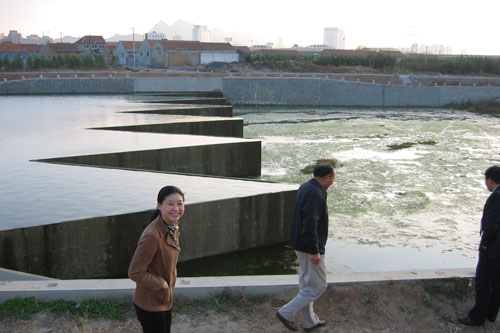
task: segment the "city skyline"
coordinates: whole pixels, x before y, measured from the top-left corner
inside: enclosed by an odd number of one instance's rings
[[[131,1],[122,1],[119,6],[114,3],[89,0],[82,6],[68,8],[66,1],[58,0],[41,1],[33,0],[18,1],[0,0],[0,33],[8,34],[9,30],[16,30],[26,36],[30,34],[47,35],[57,40],[62,36],[102,35],[106,39],[116,34],[131,35],[133,27],[136,33],[144,34],[150,31],[155,24],[161,21],[172,24],[178,20],[184,20],[197,25],[207,26],[209,30],[216,29],[225,31],[228,35],[245,34],[251,36],[253,44],[275,43],[280,39],[285,48],[295,44],[305,46],[323,43],[323,33],[325,27],[339,27],[345,31],[345,49],[354,49],[360,46],[373,47],[410,48],[412,44],[435,45],[444,45],[452,48],[454,54],[458,54],[466,50],[466,54],[500,55],[500,44],[494,38],[495,32],[500,30],[500,21],[495,17],[500,8],[500,2],[489,0],[477,0],[474,7],[447,0],[438,1],[422,0],[408,9],[401,1],[385,0],[376,2],[364,0],[345,2],[319,0],[308,6],[297,0],[268,2],[257,0],[247,4],[239,4],[226,0],[215,0],[211,2],[193,1],[186,3],[143,2],[139,7]]]

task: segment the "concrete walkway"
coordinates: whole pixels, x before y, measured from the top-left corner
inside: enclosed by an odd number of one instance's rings
[[[60,299],[78,301],[95,298],[128,302],[132,297],[136,283],[128,279],[69,280],[39,280],[23,281],[5,280],[13,278],[12,274],[17,272],[0,269],[0,303],[15,297],[35,297],[40,301],[51,301]],[[184,300],[205,299],[222,294],[255,296],[264,295],[285,301],[296,293],[298,281],[297,275],[268,275],[264,276],[237,276],[178,278],[175,290],[175,298]],[[406,281],[432,279],[459,278],[468,278],[473,277],[475,272],[474,268],[464,268],[460,269],[396,271],[390,272],[332,273],[328,275],[328,285],[347,283],[374,284],[395,281]]]

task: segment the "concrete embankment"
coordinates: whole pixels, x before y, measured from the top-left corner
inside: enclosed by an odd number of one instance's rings
[[[128,279],[84,280],[30,280],[26,277],[20,276],[18,281],[14,280],[0,283],[0,302],[16,297],[35,297],[40,301],[52,301],[60,299],[76,301],[81,301],[85,299],[104,299],[129,302],[135,289],[135,283]],[[297,275],[268,275],[266,276],[235,276],[213,277],[179,277],[176,284],[175,293],[176,299],[187,300],[194,300],[205,299],[222,294],[237,296],[241,295],[250,296],[264,295],[285,301],[291,298],[297,291]],[[400,282],[434,279],[469,278],[474,276],[474,269],[424,270],[382,272],[340,273],[328,274],[328,282],[329,286],[341,284],[377,284],[389,281]],[[10,273],[0,269],[0,281],[3,274]]]
[[[423,106],[436,107],[468,101],[479,101],[500,97],[500,86],[453,86],[439,85],[435,86],[417,85],[397,85],[356,82],[324,78],[284,77],[193,77],[131,78],[72,78],[28,79],[24,80],[0,82],[0,94],[63,94],[124,93],[200,91],[221,91],[231,104],[284,105],[360,106],[400,107],[411,106]]]

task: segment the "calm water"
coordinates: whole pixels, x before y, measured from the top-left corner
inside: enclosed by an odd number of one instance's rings
[[[299,184],[311,177],[300,172],[303,167],[319,158],[333,158],[338,160],[336,183],[329,190],[330,234],[327,248],[328,270],[334,272],[470,267],[475,266],[479,224],[482,207],[488,195],[483,182],[483,172],[490,165],[500,163],[500,119],[453,110],[433,109],[366,109],[267,107],[256,108],[236,107],[233,114],[245,120],[245,137],[261,139],[263,144],[262,179]],[[148,149],[166,145],[159,134],[92,131],[84,128],[155,121],[155,115],[116,114],[131,109],[158,107],[150,104],[137,104],[134,97],[116,96],[34,96],[30,97],[0,97],[0,178],[3,190],[0,196],[0,225],[13,226],[21,220],[36,217],[33,223],[48,223],[78,218],[88,213],[88,206],[92,207],[94,214],[107,214],[111,203],[117,212],[130,212],[139,207],[150,208],[162,175],[147,173],[72,166],[52,165],[29,161],[40,158],[137,149]],[[218,272],[221,268],[231,274],[264,274],[290,272],[294,270],[294,258],[289,249],[281,245],[273,247],[222,257],[229,266],[225,268],[215,266],[220,260],[196,262],[183,266],[184,275],[213,275],[208,271],[201,270],[202,265]],[[391,151],[387,145],[415,142],[414,147]],[[66,193],[77,187],[83,202],[76,202]],[[248,270],[240,272],[231,271],[235,261],[244,262]],[[423,143],[433,141],[433,145]]]

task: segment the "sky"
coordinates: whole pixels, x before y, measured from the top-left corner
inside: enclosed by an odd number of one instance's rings
[[[408,48],[415,43],[431,46],[435,44],[451,47],[454,54],[500,55],[500,43],[498,37],[500,30],[500,0],[459,1],[455,0],[422,0],[418,1],[398,0],[284,0],[263,0],[241,1],[230,0],[138,1],[124,0],[120,1],[86,0],[81,2],[64,0],[0,0],[0,33],[8,34],[9,30],[16,30],[26,36],[31,34],[46,35],[58,40],[61,34],[76,37],[87,35],[102,35],[105,39],[117,34],[132,34],[132,26],[137,34],[149,32],[154,25],[161,21],[171,25],[180,20],[223,30],[229,34],[237,32],[253,36],[254,43],[277,42],[278,38],[282,39],[285,47],[297,44],[304,46],[323,43],[323,32],[325,27],[341,27],[345,32],[345,49],[353,49],[359,46],[376,47]]]

